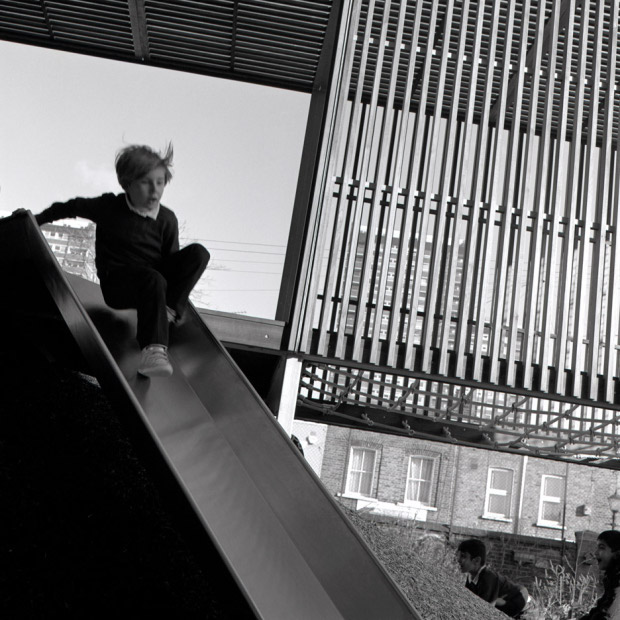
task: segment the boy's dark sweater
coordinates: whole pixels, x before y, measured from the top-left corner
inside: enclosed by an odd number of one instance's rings
[[[96,257],[95,261],[99,277],[104,278],[113,269],[126,266],[146,266],[157,267],[163,258],[179,250],[177,218],[171,210],[161,205],[156,219],[142,216],[130,210],[127,203],[126,194],[107,193],[95,198],[75,198],[63,203],[55,203],[35,217],[39,225],[61,219],[79,217],[91,220],[97,224],[95,245]]]
[[[519,585],[512,582],[502,575],[497,573],[485,566],[483,566],[479,574],[477,582],[468,581],[465,587],[484,600],[493,604],[499,597],[505,601],[505,605],[498,608],[511,616],[513,610],[522,609],[525,602],[522,589]]]

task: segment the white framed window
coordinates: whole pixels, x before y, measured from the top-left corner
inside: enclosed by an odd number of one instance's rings
[[[376,450],[370,448],[352,447],[350,455],[346,489],[346,494],[359,495],[367,497],[371,497],[377,455]]]
[[[538,525],[554,527],[561,527],[563,522],[565,480],[565,476],[551,475],[543,475],[541,482],[541,489],[538,521]]]
[[[432,495],[433,477],[436,459],[431,457],[421,456],[410,456],[409,460],[406,487],[405,496],[405,502],[420,504],[426,506],[432,506]]]
[[[504,468],[489,468],[488,475],[484,511],[484,517],[488,518],[505,519],[509,519],[511,515],[512,498],[513,480],[514,474],[513,470]]]

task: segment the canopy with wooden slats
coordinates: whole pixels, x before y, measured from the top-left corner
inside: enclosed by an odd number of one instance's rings
[[[0,39],[162,67],[310,92],[312,87],[332,4],[331,0],[234,0],[169,2],[154,0],[43,0],[36,2],[25,0],[4,0],[0,5]]]

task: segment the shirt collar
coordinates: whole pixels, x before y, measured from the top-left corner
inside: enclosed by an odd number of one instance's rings
[[[469,574],[467,576],[467,582],[470,583],[477,585],[480,575],[482,571],[485,567],[485,565],[483,565],[473,577]]]
[[[160,205],[153,211],[147,212],[147,213],[140,211],[134,207],[131,203],[127,194],[125,194],[126,202],[129,209],[134,213],[142,217],[147,218],[147,217],[156,220],[160,209]]]

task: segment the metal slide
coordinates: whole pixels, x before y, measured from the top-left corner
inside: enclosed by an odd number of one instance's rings
[[[325,620],[346,618],[353,620],[389,620],[420,618],[354,529],[218,340],[214,337],[192,307],[183,326],[172,329],[170,351],[175,373],[169,378],[146,379],[135,375],[140,353],[135,339],[135,312],[110,310],[104,303],[98,285],[62,272],[30,212],[0,220],[0,288],[9,280],[29,278],[29,286],[45,287],[87,362],[113,403],[136,421],[137,434],[145,438],[176,485],[181,502],[186,502],[223,558],[256,616],[268,620]]]

